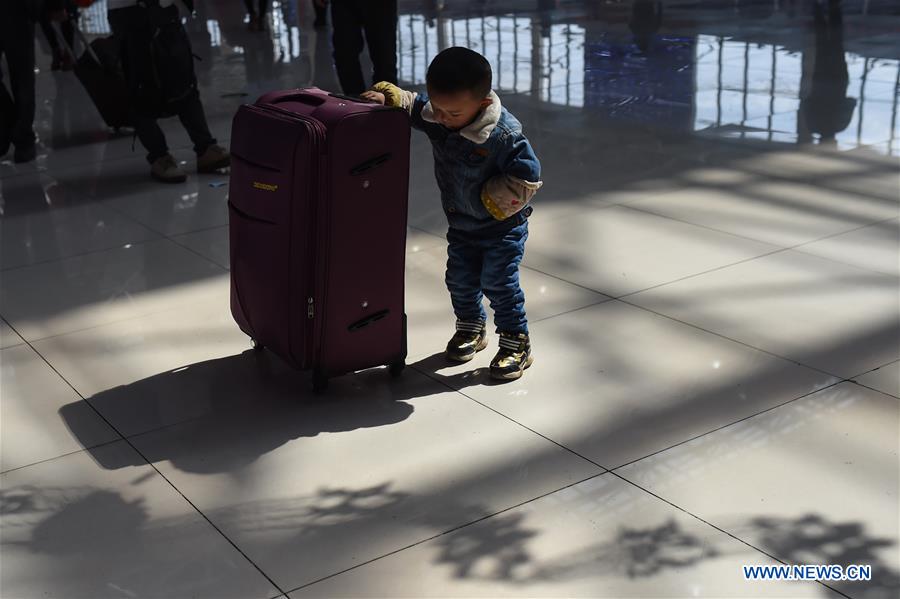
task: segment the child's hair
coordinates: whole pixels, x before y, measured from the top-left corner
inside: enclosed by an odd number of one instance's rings
[[[428,68],[426,76],[426,84],[430,94],[448,94],[469,91],[479,99],[485,98],[490,92],[492,83],[492,72],[489,62],[480,54],[465,47],[452,47],[444,50],[435,57]]]

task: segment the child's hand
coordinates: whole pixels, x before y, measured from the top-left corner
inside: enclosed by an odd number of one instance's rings
[[[360,97],[384,105],[385,103],[385,95],[379,92],[373,91],[370,90],[362,93]]]

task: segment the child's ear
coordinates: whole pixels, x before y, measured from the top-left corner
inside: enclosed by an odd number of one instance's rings
[[[481,101],[480,105],[480,109],[484,109],[492,104],[492,99],[490,98],[485,98]]]

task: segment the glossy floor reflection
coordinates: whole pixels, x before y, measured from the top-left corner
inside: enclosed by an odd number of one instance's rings
[[[327,399],[311,396],[308,375],[292,371],[268,353],[253,352],[228,313],[228,174],[195,175],[179,186],[154,183],[129,131],[108,131],[73,73],[52,71],[45,41],[38,35],[38,160],[22,166],[0,161],[0,572],[3,597],[659,597],[808,597],[895,598],[900,592],[900,343],[900,118],[900,7],[892,0],[622,0],[606,2],[558,0],[400,1],[398,64],[404,85],[422,87],[428,62],[443,47],[466,44],[489,57],[502,101],[518,116],[543,163],[545,186],[537,197],[522,275],[537,362],[521,381],[497,386],[485,376],[496,340],[469,365],[450,365],[440,355],[454,322],[443,283],[447,232],[425,138],[413,134],[406,269],[410,367],[399,382],[379,368],[334,380]],[[234,109],[267,90],[312,85],[337,90],[327,31],[314,29],[311,2],[273,0],[265,32],[249,32],[243,1],[208,0],[188,22],[202,96],[213,133],[227,145]],[[870,564],[873,581],[745,581],[741,564]],[[177,121],[161,121],[177,160],[193,167],[190,143]],[[81,12],[80,26],[88,35],[108,35],[104,0]]]

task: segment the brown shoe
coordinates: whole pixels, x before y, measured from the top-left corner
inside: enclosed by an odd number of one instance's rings
[[[171,154],[166,154],[153,162],[151,168],[151,176],[157,180],[166,183],[179,183],[184,182],[187,178],[187,174],[178,164]]]
[[[200,173],[211,173],[223,168],[230,166],[230,155],[228,151],[221,146],[215,144],[208,147],[197,159],[197,171]]]

